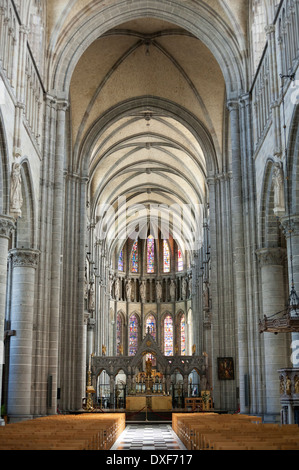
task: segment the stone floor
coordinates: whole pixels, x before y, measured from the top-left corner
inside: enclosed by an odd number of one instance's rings
[[[164,450],[186,450],[184,446],[172,429],[171,425],[163,424],[129,424],[115,443],[111,450],[157,450],[155,451]]]

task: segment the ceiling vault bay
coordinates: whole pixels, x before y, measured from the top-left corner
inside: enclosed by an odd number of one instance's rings
[[[99,231],[104,223],[100,207],[109,205],[114,208],[118,229],[116,234],[111,227],[107,229],[108,250],[120,249],[121,243],[116,242],[127,231],[133,230],[139,216],[140,227],[146,222],[143,215],[134,210],[132,215],[124,218],[118,203],[119,197],[126,197],[128,214],[138,205],[143,205],[148,208],[153,205],[180,206],[188,205],[190,209],[190,220],[185,224],[181,234],[176,234],[182,250],[191,250],[196,237],[200,237],[201,213],[198,219],[201,205],[207,202],[206,178],[210,167],[215,171],[222,168],[223,123],[225,119],[225,108],[226,88],[221,70],[216,60],[207,47],[190,33],[165,21],[149,18],[140,18],[121,25],[108,31],[91,44],[79,60],[73,74],[70,87],[73,162],[78,172],[88,154],[90,218],[99,222]],[[170,227],[172,237],[180,216],[176,212]],[[168,215],[163,210],[158,214],[150,214],[166,220]],[[191,122],[197,122],[201,135],[192,126]],[[203,142],[210,139],[208,153]],[[106,217],[105,223],[111,219]]]

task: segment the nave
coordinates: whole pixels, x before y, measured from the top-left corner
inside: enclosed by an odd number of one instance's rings
[[[152,450],[156,451],[167,450],[171,451],[176,450],[186,450],[186,448],[175,433],[170,424],[145,424],[132,424],[128,425],[113,446],[111,450],[129,450],[131,451]]]

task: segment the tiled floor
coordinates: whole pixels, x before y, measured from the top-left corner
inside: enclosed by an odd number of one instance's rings
[[[172,429],[171,425],[159,424],[149,424],[145,425],[141,424],[133,424],[127,426],[125,430],[121,435],[114,445],[111,450],[181,450],[185,450],[184,446]]]

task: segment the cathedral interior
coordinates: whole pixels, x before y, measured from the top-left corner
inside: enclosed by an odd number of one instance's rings
[[[268,423],[299,424],[299,244],[299,76],[299,0],[0,0],[0,314],[1,368],[0,373],[1,425],[60,414],[121,412],[136,417],[138,413],[171,414],[173,410],[253,415]]]

